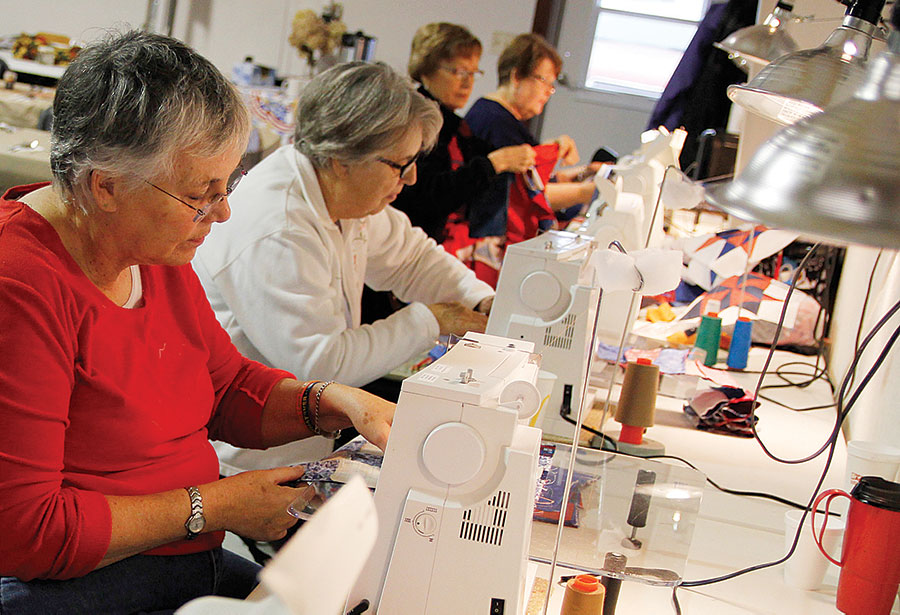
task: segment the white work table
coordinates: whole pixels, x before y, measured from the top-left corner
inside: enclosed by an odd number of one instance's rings
[[[647,430],[646,436],[665,444],[667,454],[685,458],[723,487],[745,491],[763,491],[805,504],[811,496],[825,463],[825,454],[808,463],[788,466],[769,459],[756,440],[697,431],[682,412],[683,400],[658,397],[655,425]],[[780,559],[785,553],[783,516],[788,506],[770,500],[726,494],[708,484],[702,499],[683,579],[689,581],[721,576],[747,567]],[[839,614],[834,604],[839,569],[831,564],[820,591],[804,591],[784,584],[782,563],[726,581],[695,588],[679,588],[678,597],[684,615],[703,614],[727,615],[732,614]],[[821,447],[834,425],[835,409],[797,412],[763,400],[757,411],[759,435],[774,454],[792,459],[803,458]],[[674,613],[670,587],[656,587],[624,580],[619,596],[617,614]],[[831,400],[831,390],[822,379],[804,390],[794,387],[762,391],[767,395],[796,408],[821,405]],[[823,488],[844,487],[846,447],[841,435]],[[729,371],[743,388],[753,392],[759,375]],[[814,358],[778,351],[769,371],[784,362],[798,360],[813,362]],[[752,348],[748,369],[760,370],[766,353],[762,348]],[[554,583],[549,613],[558,613],[564,587]],[[619,425],[609,419],[606,430],[609,435],[618,436]],[[605,400],[605,390],[596,394],[595,408]],[[770,375],[765,383],[779,381]],[[893,613],[900,613],[896,604]]]
[[[824,455],[807,464],[783,465],[768,458],[756,440],[720,435],[696,430],[682,411],[683,400],[659,396],[655,425],[647,430],[647,437],[665,443],[666,453],[686,459],[723,487],[746,491],[761,491],[804,503],[810,499],[824,464]],[[707,484],[700,505],[683,577],[686,582],[725,575],[739,569],[780,559],[785,553],[783,515],[790,507],[770,500],[726,494]],[[805,591],[784,584],[782,564],[697,588],[678,588],[678,598],[684,615],[819,615],[840,615],[834,605],[839,569],[830,565],[821,590]],[[834,409],[797,412],[764,400],[757,410],[759,434],[775,454],[793,459],[807,456],[822,445],[833,427]],[[616,608],[617,615],[667,615],[673,613],[672,588],[623,580]],[[803,390],[795,387],[767,391],[769,396],[796,408],[825,404],[832,398],[826,381],[818,381]],[[841,436],[823,488],[844,487],[846,448]],[[559,614],[565,586],[553,582],[547,614]],[[745,390],[754,391],[757,377],[753,374],[729,372]],[[811,363],[814,359],[779,351],[770,369],[786,361],[803,360]],[[760,369],[765,351],[755,348],[751,350],[750,369]],[[536,523],[534,536],[556,531],[556,525]],[[550,566],[531,563],[539,579],[547,579]],[[544,592],[532,601],[527,615],[542,613],[535,603],[542,605]],[[578,571],[557,566],[554,580]],[[606,431],[611,435],[618,435],[618,425],[610,420]],[[605,390],[595,396],[595,407],[605,399]],[[265,594],[265,590],[254,592],[253,599]],[[893,613],[900,613],[896,604]]]

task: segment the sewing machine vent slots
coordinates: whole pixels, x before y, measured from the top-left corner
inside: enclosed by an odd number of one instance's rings
[[[443,614],[504,612],[508,615],[524,612],[524,583],[537,477],[540,430],[522,424],[539,409],[540,398],[536,385],[540,358],[533,353],[534,343],[470,332],[443,356],[403,382],[375,496],[379,525],[377,542],[347,601],[348,610],[366,598],[374,612]]]
[[[572,349],[576,327],[577,315],[573,314],[568,314],[562,321],[557,324],[549,326],[546,329],[543,342],[546,347],[568,350]]]
[[[463,513],[459,536],[463,539],[498,546],[502,545],[503,532],[507,514],[509,510],[510,495],[509,491],[498,491],[490,500],[475,508],[468,509]]]

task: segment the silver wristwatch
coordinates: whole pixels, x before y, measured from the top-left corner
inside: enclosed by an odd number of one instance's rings
[[[206,524],[206,520],[203,514],[203,507],[202,498],[199,489],[195,486],[191,486],[185,488],[189,495],[191,507],[191,512],[184,525],[187,532],[186,539],[190,540],[194,538],[203,531]]]

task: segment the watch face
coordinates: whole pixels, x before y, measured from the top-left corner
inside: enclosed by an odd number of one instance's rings
[[[198,533],[202,531],[205,526],[205,518],[201,515],[198,514],[190,518],[187,525],[188,530],[193,533]]]

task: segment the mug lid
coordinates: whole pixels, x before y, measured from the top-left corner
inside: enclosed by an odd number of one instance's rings
[[[863,476],[852,490],[851,495],[860,501],[864,503],[888,510],[900,512],[900,484],[875,476]]]

